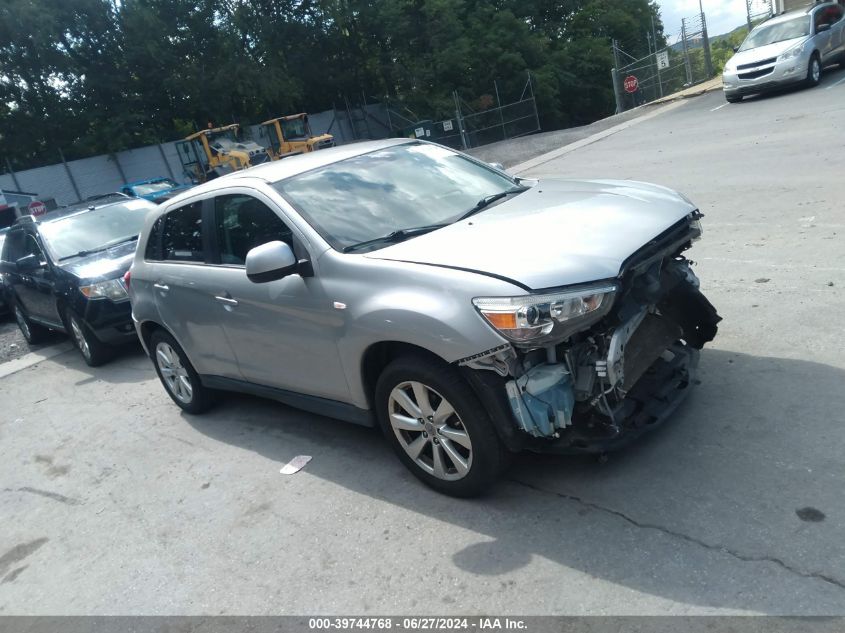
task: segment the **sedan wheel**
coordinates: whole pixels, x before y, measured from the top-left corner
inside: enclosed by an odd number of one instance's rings
[[[193,386],[190,378],[178,355],[169,343],[162,341],[155,346],[155,359],[163,381],[168,390],[175,399],[184,404],[189,405],[193,398]]]
[[[452,481],[463,478],[470,470],[473,458],[472,443],[463,423],[448,400],[431,387],[416,381],[407,381],[396,386],[391,392],[388,405],[390,425],[401,446],[414,463],[426,472],[441,480]]]

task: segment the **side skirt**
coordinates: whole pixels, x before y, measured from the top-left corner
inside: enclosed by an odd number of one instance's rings
[[[297,393],[276,388],[218,376],[208,375],[199,376],[204,387],[212,389],[248,394],[278,401],[289,406],[320,415],[368,427],[375,427],[375,421],[371,411],[359,408],[353,405],[319,397]]]

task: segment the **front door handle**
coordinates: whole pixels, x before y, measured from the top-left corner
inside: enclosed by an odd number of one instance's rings
[[[169,290],[169,286],[165,284],[159,283],[155,283],[153,284],[154,288],[164,291],[168,291]]]
[[[237,306],[239,302],[232,298],[224,296],[214,296],[215,300],[226,305],[233,306]]]

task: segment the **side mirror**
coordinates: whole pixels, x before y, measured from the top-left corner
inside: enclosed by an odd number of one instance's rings
[[[501,171],[505,171],[505,168],[502,163],[496,162],[487,163],[492,167]]]
[[[739,46],[734,46],[733,48],[733,52],[735,53],[739,52]]]
[[[820,33],[828,31],[831,29],[831,25],[826,23],[825,24],[821,24],[817,26],[816,31],[818,33]]]
[[[16,266],[17,272],[24,273],[30,273],[42,268],[42,265],[39,256],[35,254],[31,254],[16,260]]]
[[[251,249],[247,254],[245,263],[247,279],[255,283],[263,283],[280,279],[297,272],[298,264],[290,245],[278,240],[269,242]]]

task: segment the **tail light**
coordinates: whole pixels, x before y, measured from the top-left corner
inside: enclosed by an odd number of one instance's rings
[[[131,270],[127,270],[123,277],[123,282],[126,289],[129,290],[130,286],[131,276]]]

